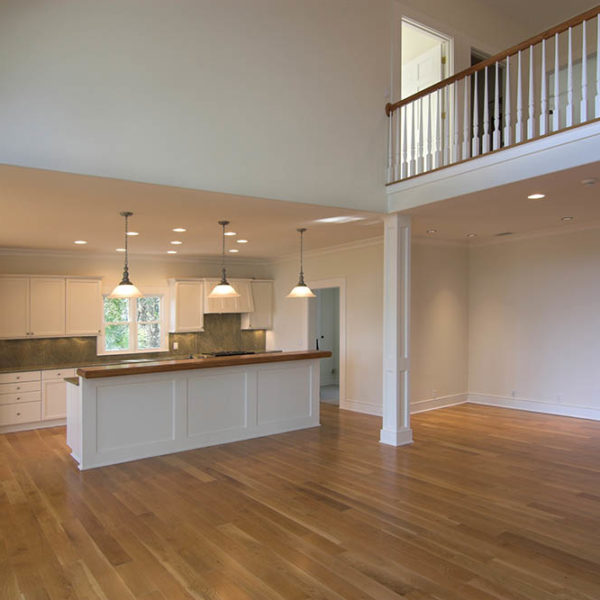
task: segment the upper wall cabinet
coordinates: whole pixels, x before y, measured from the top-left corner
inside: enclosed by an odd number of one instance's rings
[[[255,280],[251,282],[251,288],[254,305],[254,311],[242,314],[241,324],[242,330],[265,330],[272,329],[273,311],[273,282],[269,280]]]
[[[252,296],[251,284],[250,280],[241,280],[229,279],[230,283],[238,293],[240,297],[232,298],[209,298],[209,295],[212,290],[219,282],[219,280],[207,280],[205,282],[205,306],[204,310],[205,314],[240,313],[245,313],[254,311],[254,304]]]
[[[86,278],[67,278],[66,283],[66,334],[72,336],[99,335],[101,328],[102,315],[101,284],[100,279]]]
[[[0,276],[0,338],[49,337],[72,335],[98,335],[101,312],[100,295],[100,279],[90,279],[58,277],[15,276]]]
[[[11,338],[24,337],[29,334],[29,278],[16,276],[12,277],[0,277],[0,337],[5,338]]]
[[[203,331],[204,319],[203,300],[204,302],[204,281],[195,279],[185,280],[173,279],[169,280],[171,309],[170,310],[170,332],[178,333],[199,331]]]
[[[38,337],[57,336],[65,335],[65,320],[66,316],[65,305],[65,279],[57,277],[30,278],[29,288],[30,292],[30,320],[29,335]]]

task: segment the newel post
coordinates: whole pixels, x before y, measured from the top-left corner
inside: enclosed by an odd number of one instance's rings
[[[409,386],[410,360],[410,266],[411,232],[410,217],[391,213],[384,218],[384,288],[383,323],[383,424],[380,434],[380,442],[396,446],[412,443],[412,431],[410,427],[410,407]]]

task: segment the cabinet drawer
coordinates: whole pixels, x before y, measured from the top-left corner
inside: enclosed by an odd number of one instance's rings
[[[41,376],[43,381],[48,380],[61,380],[67,377],[72,377],[76,376],[76,369],[54,369],[52,370],[46,370],[42,371]]]
[[[41,401],[41,391],[32,391],[30,392],[3,394],[0,395],[0,405],[13,404],[13,403]]]
[[[40,421],[41,415],[41,402],[28,402],[24,403],[12,404],[4,405],[0,405],[0,426]]]
[[[0,374],[0,384],[7,383],[25,382],[34,381],[40,381],[40,371],[33,371],[29,372],[24,372],[4,373]]]
[[[40,391],[41,387],[41,383],[38,381],[32,381],[30,382],[26,382],[10,383],[0,384],[0,396],[7,394],[30,392]]]

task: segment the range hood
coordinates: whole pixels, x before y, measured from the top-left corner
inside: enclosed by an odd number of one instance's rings
[[[231,284],[239,294],[239,297],[231,298],[209,298],[209,294],[215,285],[219,284],[220,280],[216,279],[206,279],[204,283],[204,314],[211,314],[236,313],[249,313],[254,312],[254,302],[252,292],[251,280],[243,280],[229,279]]]

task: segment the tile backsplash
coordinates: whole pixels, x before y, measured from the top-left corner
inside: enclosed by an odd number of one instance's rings
[[[34,339],[0,340],[0,369],[31,369],[73,367],[84,365],[111,363],[131,357],[139,357],[140,355],[122,355],[100,356],[96,354],[97,345],[95,337],[69,337],[67,338],[44,338]],[[145,353],[141,356],[149,358],[183,358],[193,354],[229,350],[261,351],[265,349],[265,331],[241,331],[241,314],[205,314],[204,319],[204,332],[175,334],[169,334],[169,348],[172,349],[174,341],[178,343],[178,349],[167,352]]]

